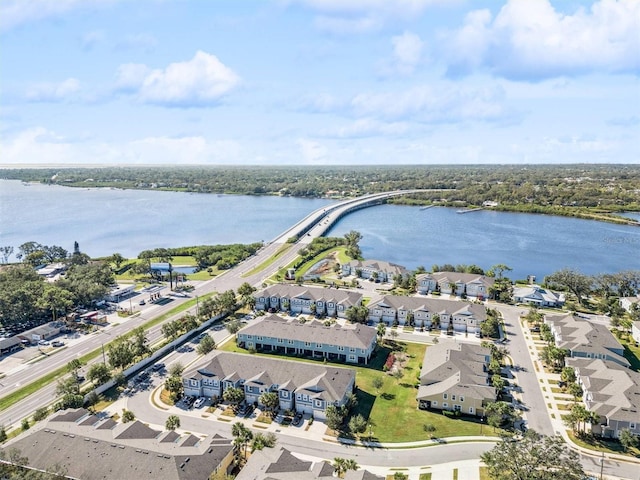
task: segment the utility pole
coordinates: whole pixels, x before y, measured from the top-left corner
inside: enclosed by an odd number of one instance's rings
[[[602,456],[600,459],[600,480],[603,480],[603,476],[604,460],[604,452],[602,452]]]

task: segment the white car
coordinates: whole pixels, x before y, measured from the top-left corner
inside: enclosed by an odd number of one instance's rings
[[[43,346],[49,346],[50,344],[50,342],[45,340],[40,340],[38,343],[38,345]]]
[[[206,397],[199,397],[195,402],[193,406],[195,407],[193,408],[199,408],[203,406],[206,401]]]

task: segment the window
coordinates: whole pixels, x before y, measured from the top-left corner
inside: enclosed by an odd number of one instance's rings
[[[305,346],[310,347],[311,346],[311,342],[305,342]]]
[[[281,391],[281,396],[284,398],[288,398],[289,394],[289,392],[285,390]]]
[[[469,414],[474,414],[474,407],[469,407]]]
[[[443,405],[444,410],[445,409],[448,407],[448,403],[447,402],[443,402],[442,407]]]
[[[316,343],[316,348],[322,348],[322,344],[320,343]]]
[[[457,400],[456,399],[456,395],[454,394],[452,394],[451,399],[453,401]]]
[[[446,393],[443,394],[443,399],[447,400],[448,398],[448,394]]]
[[[276,341],[279,343],[284,343],[284,339],[280,338]]]
[[[292,339],[288,340],[288,344],[292,345],[294,344],[294,340],[290,340]]]
[[[432,401],[432,406],[436,407],[438,404],[438,402],[436,401]]]
[[[247,339],[252,339],[253,338],[252,335],[247,335]]]
[[[632,429],[636,429],[636,423],[631,422],[629,428]]]
[[[461,405],[454,405],[454,411],[461,411]]]
[[[261,341],[263,340],[263,337],[262,336],[258,336],[257,335],[256,340]]]
[[[350,361],[354,361],[356,360],[356,356],[354,355],[349,355],[349,359]]]
[[[338,351],[344,351],[344,346],[339,346],[337,347]]]
[[[459,402],[464,402],[464,396],[460,396],[459,400],[461,401]]]
[[[353,347],[350,347],[349,350],[350,352],[354,352],[357,350]]]

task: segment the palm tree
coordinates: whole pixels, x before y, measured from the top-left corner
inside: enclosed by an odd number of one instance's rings
[[[380,321],[376,327],[377,331],[377,335],[379,343],[382,343],[383,341],[384,336],[386,332],[386,325],[384,322]]]
[[[241,422],[236,422],[232,427],[232,434],[234,437],[234,446],[244,448],[244,457],[246,460],[247,448],[248,444],[253,438],[253,433]]]

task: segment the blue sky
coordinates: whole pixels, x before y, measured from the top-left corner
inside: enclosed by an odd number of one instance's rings
[[[129,0],[1,0],[0,13],[0,164],[310,164],[351,164],[640,163],[640,0],[562,1],[534,0],[267,0],[261,1]]]

